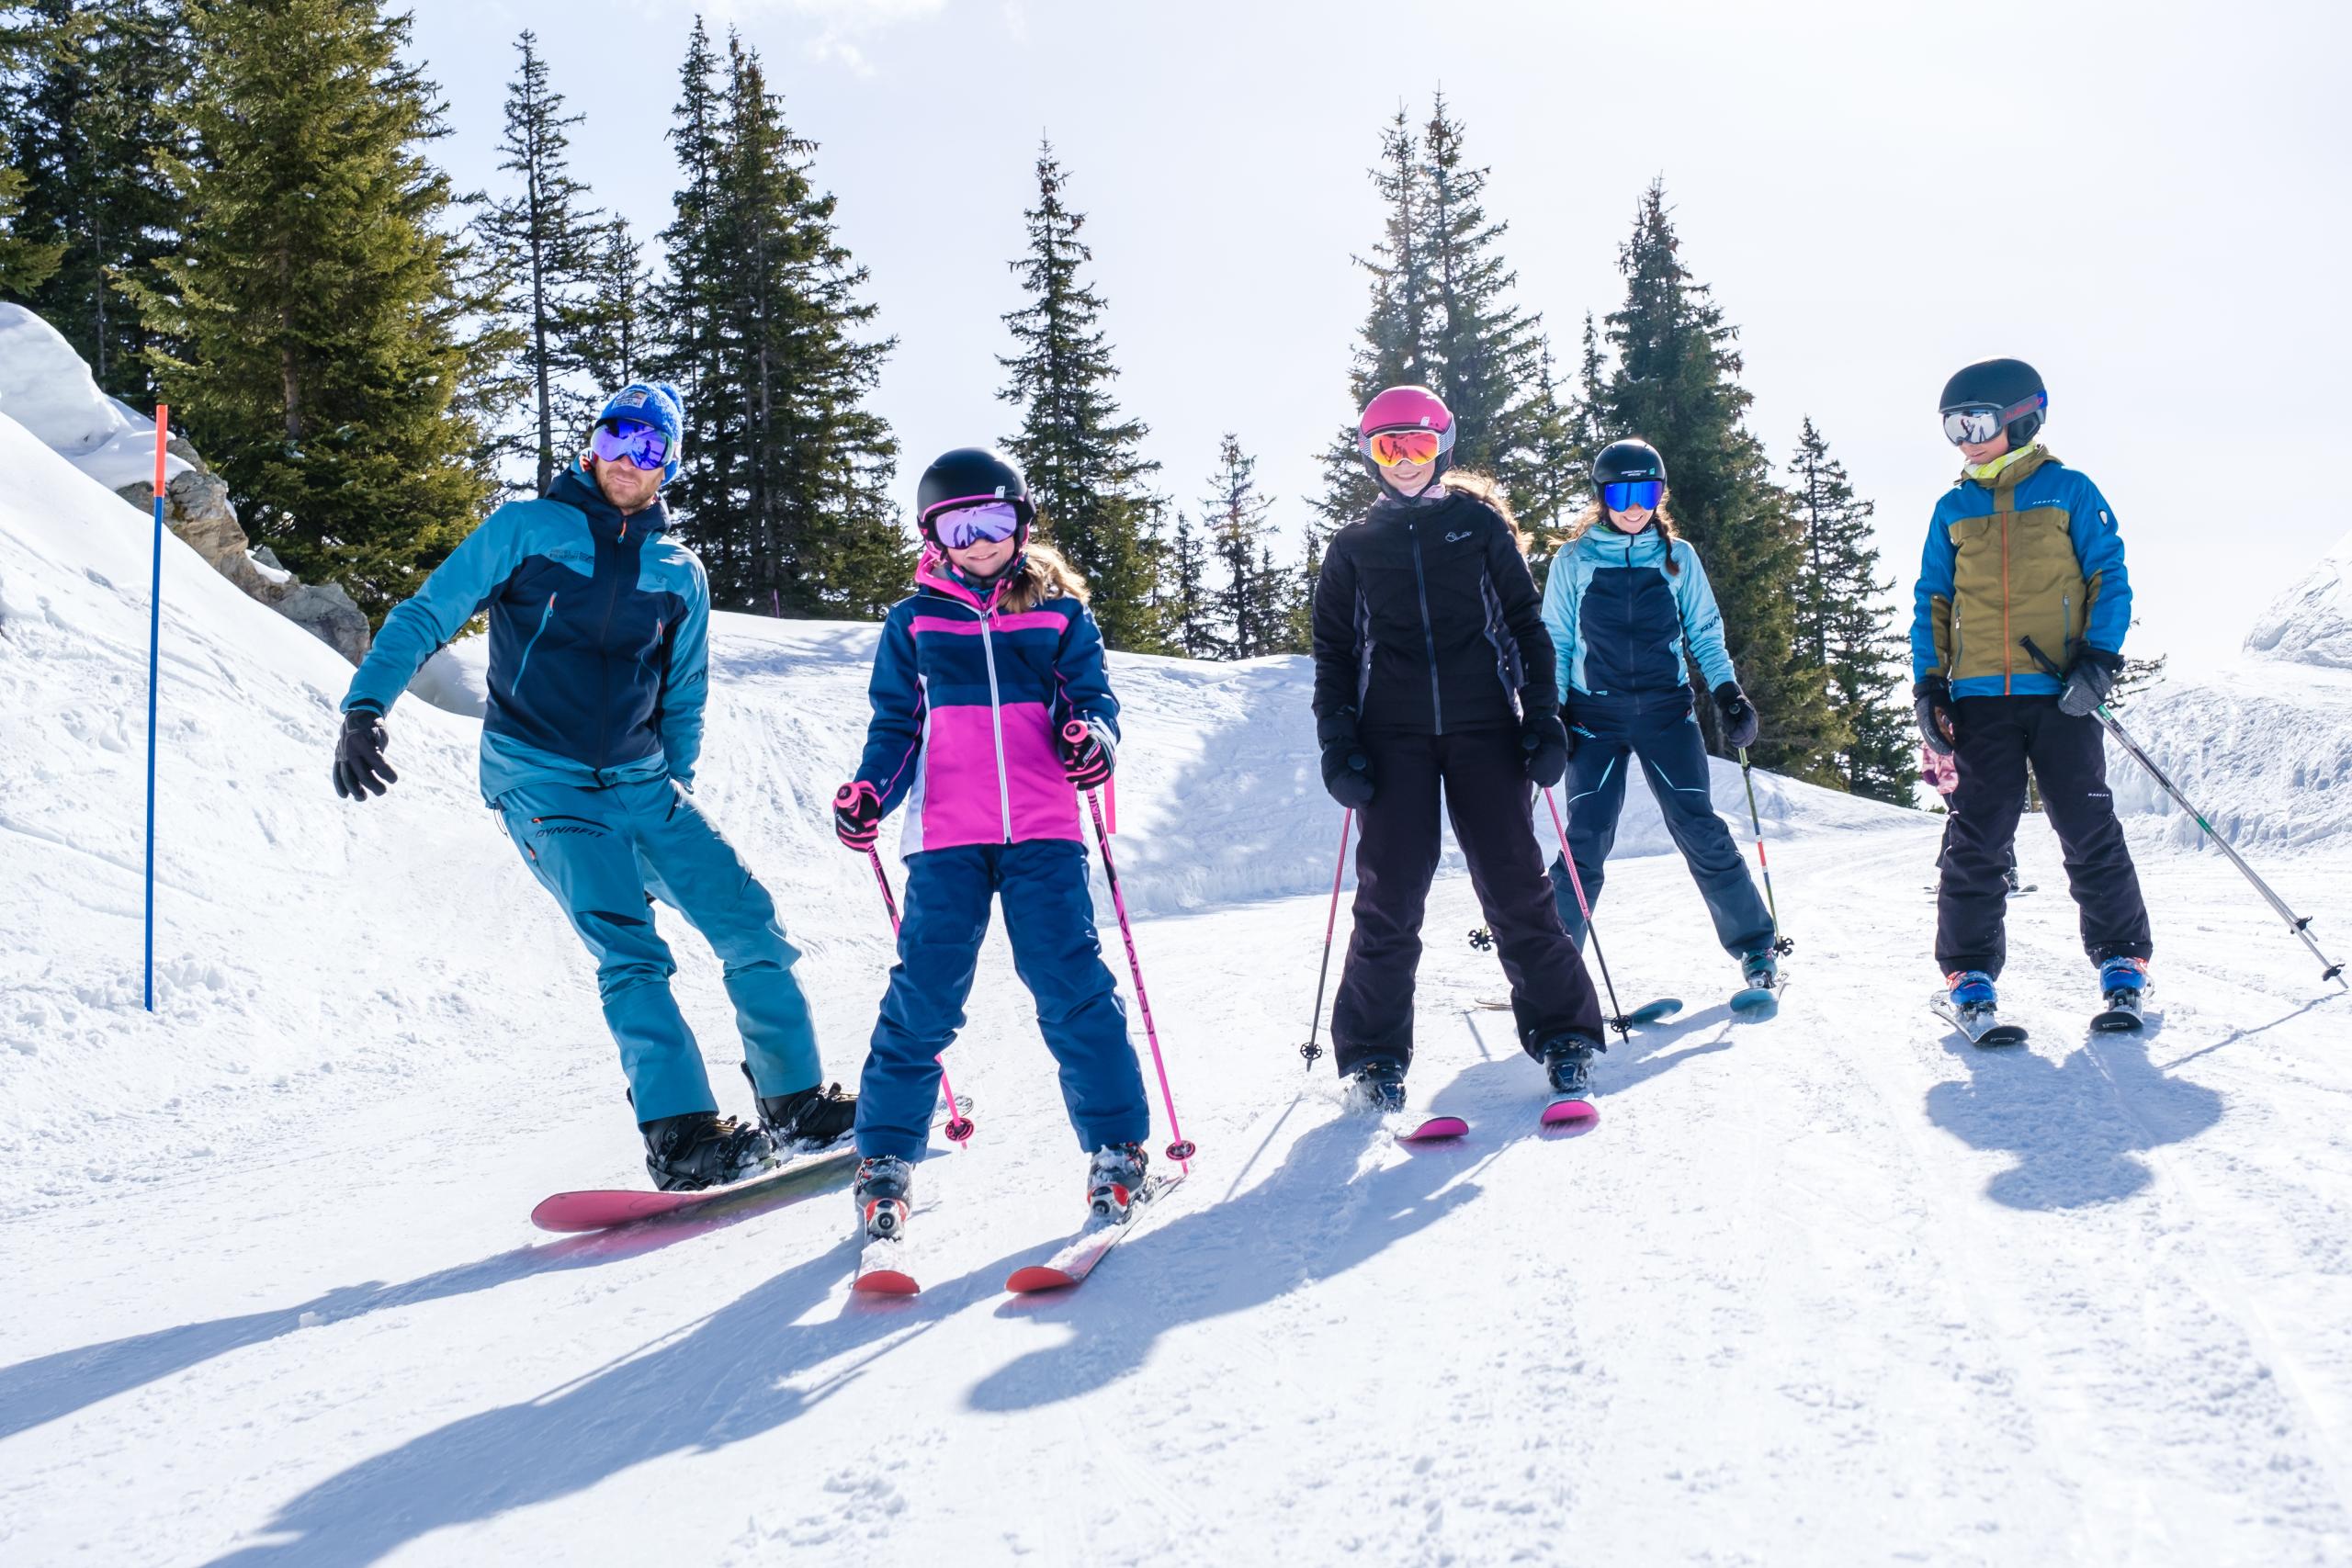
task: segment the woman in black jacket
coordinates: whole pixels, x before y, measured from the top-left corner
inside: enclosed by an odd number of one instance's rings
[[[1546,1067],[1559,1094],[1584,1095],[1591,1054],[1602,1047],[1600,1007],[1577,950],[1557,917],[1532,828],[1531,781],[1548,788],[1563,776],[1569,748],[1560,718],[1554,653],[1515,528],[1491,488],[1470,475],[1447,476],[1455,423],[1442,400],[1426,387],[1394,387],[1374,397],[1360,421],[1359,448],[1383,493],[1366,517],[1332,537],[1314,599],[1315,708],[1324,781],[1335,799],[1362,816],[1353,930],[1330,1024],[1338,1068],[1371,1107],[1398,1110],[1412,1051],[1412,1003],[1426,895],[1440,860],[1439,786],[1510,982],[1520,1044]]]

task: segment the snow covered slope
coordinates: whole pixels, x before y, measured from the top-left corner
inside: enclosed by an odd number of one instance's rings
[[[158,1012],[137,998],[147,522],[0,416],[0,1562],[284,1564],[531,1562],[2329,1563],[2352,1561],[2352,1014],[2217,860],[2150,847],[2166,1016],[2143,1041],[2083,1037],[2085,974],[2052,843],[2031,823],[2005,993],[2038,1038],[2029,1052],[1974,1053],[1924,1014],[1935,821],[1758,778],[1796,983],[1776,1021],[1734,1027],[1720,1000],[1734,977],[1638,790],[1600,921],[1624,1000],[1679,991],[1690,1009],[1602,1059],[1600,1130],[1563,1143],[1533,1136],[1538,1075],[1476,998],[1498,988],[1464,877],[1449,869],[1431,896],[1414,1090],[1476,1128],[1464,1146],[1410,1156],[1340,1110],[1328,1073],[1301,1070],[1339,817],[1317,789],[1298,662],[1114,661],[1128,716],[1119,844],[1157,1016],[1197,1165],[1165,1213],[1071,1299],[1011,1303],[997,1287],[1074,1220],[1080,1172],[1029,1005],[993,937],[954,1063],[980,1135],[921,1173],[922,1296],[878,1307],[847,1294],[849,1207],[840,1190],[664,1231],[550,1240],[522,1217],[549,1190],[643,1179],[584,956],[474,795],[471,724],[417,702],[392,716],[394,793],[355,808],[327,786],[341,661],[166,541]],[[836,1074],[852,1076],[888,962],[887,927],[863,863],[831,844],[823,808],[860,733],[872,628],[718,618],[705,802],[780,896]],[[742,1104],[716,965],[684,933],[678,987],[729,1104]],[[2352,909],[2352,853],[2315,841],[2281,874],[2324,918]]]
[[[56,329],[24,306],[0,302],[0,415],[7,415],[109,491],[153,478],[154,421],[108,395],[96,385],[86,364]],[[165,457],[167,480],[191,466],[174,454]]]
[[[2352,534],[2347,534],[2318,563],[2258,617],[2245,642],[2247,651],[2267,657],[2352,671]]]

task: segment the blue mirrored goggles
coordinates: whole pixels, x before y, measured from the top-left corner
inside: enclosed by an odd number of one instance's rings
[[[592,436],[592,449],[599,459],[610,463],[625,458],[639,469],[653,470],[664,468],[668,455],[668,440],[656,426],[633,420],[616,420],[598,426]]]
[[[1637,508],[1655,510],[1660,502],[1665,487],[1662,480],[1643,480],[1611,482],[1600,487],[1603,506],[1611,511],[1621,512]]]

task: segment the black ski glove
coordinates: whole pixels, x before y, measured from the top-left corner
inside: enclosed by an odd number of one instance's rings
[[[338,796],[362,802],[371,794],[381,796],[389,784],[397,782],[398,775],[383,757],[389,738],[380,714],[371,707],[357,707],[345,712],[344,728],[337,744],[332,776]]]
[[[2064,688],[2059,702],[2060,711],[2071,716],[2089,716],[2103,705],[2125,664],[2120,654],[2086,645],[2078,649],[2065,672]]]
[[[1947,679],[1939,674],[1930,674],[1915,684],[1915,715],[1925,743],[1937,753],[1947,756],[1953,755],[1956,745],[1956,712]]]
[[[1726,682],[1715,687],[1713,693],[1724,728],[1725,742],[1735,750],[1744,750],[1754,743],[1758,734],[1759,722],[1757,711],[1736,682]]]
[[[1321,773],[1325,786],[1335,801],[1351,810],[1363,809],[1374,800],[1375,790],[1370,758],[1360,747],[1352,711],[1346,711],[1317,721],[1317,739],[1321,748]]]
[[[1560,784],[1575,749],[1575,738],[1555,711],[1531,714],[1521,725],[1520,739],[1527,777],[1539,787],[1547,789]]]
[[[1056,739],[1059,760],[1070,783],[1080,791],[1098,788],[1111,780],[1115,768],[1115,740],[1100,719],[1073,717],[1063,725]]]
[[[879,825],[884,815],[883,803],[871,783],[856,781],[842,785],[833,800],[833,818],[837,836],[845,846],[860,852],[871,850],[878,839]]]

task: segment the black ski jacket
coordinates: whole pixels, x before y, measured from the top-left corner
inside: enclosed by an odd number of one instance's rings
[[[1504,516],[1476,495],[1453,490],[1435,500],[1408,502],[1385,496],[1363,520],[1336,533],[1322,563],[1313,607],[1314,709],[1318,720],[1353,711],[1363,728],[1438,734],[1518,724],[1526,716],[1556,712],[1559,705],[1554,653],[1531,572]]]

